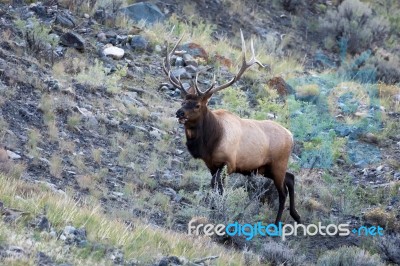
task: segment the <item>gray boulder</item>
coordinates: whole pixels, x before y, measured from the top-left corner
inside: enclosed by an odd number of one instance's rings
[[[79,50],[83,51],[85,48],[85,40],[78,34],[74,32],[67,32],[62,35],[60,39],[60,43],[68,47],[73,47]]]
[[[142,20],[146,22],[148,24],[152,24],[159,21],[163,21],[165,18],[164,14],[163,14],[157,6],[151,3],[145,2],[139,2],[141,3],[136,3],[121,9],[120,8],[121,13],[125,15],[130,19],[136,21],[134,22],[138,22]]]

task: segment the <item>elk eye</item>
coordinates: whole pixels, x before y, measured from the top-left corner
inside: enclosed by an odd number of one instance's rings
[[[198,103],[195,107],[196,109],[200,108],[200,105]]]

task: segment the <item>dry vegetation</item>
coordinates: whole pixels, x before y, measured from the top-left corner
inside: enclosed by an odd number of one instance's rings
[[[18,127],[9,116],[0,116],[0,145],[7,140],[8,148],[24,156],[18,161],[11,161],[0,148],[0,201],[6,208],[15,209],[24,214],[12,223],[0,221],[0,245],[16,245],[24,248],[27,254],[21,258],[6,258],[4,264],[34,265],[37,252],[42,251],[59,263],[66,262],[76,265],[110,265],[107,250],[118,247],[123,251],[126,260],[135,260],[148,265],[166,256],[175,255],[192,261],[209,256],[219,256],[211,265],[253,265],[269,263],[273,265],[380,265],[384,262],[398,263],[399,206],[400,180],[393,175],[400,171],[397,143],[400,130],[398,118],[389,113],[400,113],[398,71],[396,57],[390,53],[390,60],[380,59],[377,51],[364,61],[362,53],[372,44],[381,46],[400,24],[395,13],[387,9],[388,19],[381,19],[382,10],[373,11],[364,3],[354,0],[346,0],[335,10],[326,11],[327,6],[322,4],[317,8],[321,14],[321,29],[326,34],[324,44],[326,49],[341,53],[335,39],[348,36],[346,54],[338,71],[329,68],[304,74],[305,64],[298,56],[281,52],[295,40],[294,35],[283,36],[279,44],[269,37],[265,39],[253,37],[257,58],[270,69],[251,68],[241,82],[217,96],[212,108],[222,107],[244,117],[276,120],[289,128],[295,134],[296,146],[289,168],[296,174],[296,195],[299,213],[309,223],[339,223],[351,221],[355,225],[370,224],[383,226],[387,235],[384,239],[356,239],[357,247],[347,247],[347,240],[338,241],[332,249],[320,238],[294,238],[284,243],[259,237],[249,243],[240,238],[224,239],[186,236],[186,225],[193,217],[200,216],[213,223],[272,221],[271,214],[276,212],[277,198],[272,184],[257,176],[247,178],[239,175],[227,176],[226,193],[222,196],[209,190],[210,176],[204,164],[191,158],[184,145],[184,136],[174,117],[180,101],[157,88],[165,80],[159,65],[167,40],[173,42],[185,32],[184,42],[193,42],[207,48],[208,60],[197,59],[200,65],[212,65],[218,81],[222,82],[231,77],[240,61],[239,38],[222,36],[215,39],[216,26],[193,17],[187,20],[172,15],[167,21],[149,26],[137,25],[153,47],[160,46],[162,51],[135,53],[134,62],[121,60],[113,72],[91,52],[81,53],[69,48],[63,58],[48,58],[36,59],[35,54],[47,54],[55,45],[43,47],[43,43],[53,43],[48,34],[50,29],[34,21],[33,30],[27,31],[23,20],[15,22],[21,32],[2,31],[3,41],[25,57],[33,67],[28,68],[11,60],[5,71],[0,66],[0,107],[4,111],[15,102],[25,102],[18,95],[25,92],[39,111],[27,117],[38,117]],[[86,228],[89,244],[83,248],[75,246],[64,248],[50,232],[30,230],[30,221],[43,214],[58,233],[67,225]],[[378,144],[369,145],[367,150],[381,149],[380,160],[357,167],[351,144],[366,145],[356,134],[341,134],[343,129],[360,129],[362,135],[373,134]],[[106,4],[119,5],[118,1],[73,1],[59,1],[66,7],[78,14],[92,14],[97,7]],[[272,77],[283,77],[294,89],[295,95],[280,95],[266,84]],[[383,81],[379,83],[362,83],[353,72],[371,64]],[[259,12],[242,1],[223,0],[231,15],[241,14],[249,8],[253,17]],[[273,7],[291,10],[291,19],[295,22],[295,10],[304,8],[305,1],[270,1]],[[51,90],[34,68],[40,69],[57,79],[59,90]],[[120,20],[108,25],[131,29],[132,22]],[[182,8],[185,16],[197,12],[193,5],[185,3]],[[260,193],[266,187],[268,191],[266,203],[259,203]],[[13,58],[6,49],[0,48],[0,58]],[[33,43],[21,50],[14,41]],[[282,221],[292,223],[289,214],[285,211]],[[17,130],[23,141],[9,133]],[[380,176],[368,175],[372,170]]]

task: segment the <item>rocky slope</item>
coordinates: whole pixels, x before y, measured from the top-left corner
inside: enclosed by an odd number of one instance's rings
[[[270,7],[256,1],[244,2],[248,16],[233,16],[244,8],[232,1],[199,1],[194,5],[172,1],[161,2],[154,13],[164,20],[163,24],[146,25],[141,22],[132,23],[114,12],[112,4],[104,8],[80,6],[78,2],[48,1],[28,5],[17,0],[0,4],[0,146],[1,193],[0,262],[26,265],[90,265],[94,264],[155,265],[208,265],[282,263],[309,265],[338,256],[325,252],[346,245],[360,247],[347,252],[377,263],[399,263],[398,255],[400,173],[399,86],[387,84],[367,84],[351,78],[316,69],[312,60],[305,62],[308,72],[295,60],[286,57],[291,50],[299,54],[312,53],[305,46],[307,39],[297,38],[288,46],[279,44],[272,51],[261,45],[269,40],[269,36],[289,33],[293,36],[301,36],[302,31],[289,25],[288,12],[278,5]],[[175,119],[175,111],[180,107],[180,93],[167,83],[160,64],[166,51],[165,39],[173,40],[185,30],[189,31],[182,47],[186,54],[174,57],[174,74],[182,77],[185,84],[200,67],[215,66],[219,83],[233,76],[238,55],[236,32],[241,27],[248,38],[252,33],[259,37],[256,47],[261,49],[258,55],[271,69],[254,69],[232,89],[218,95],[210,102],[211,108],[226,108],[244,117],[276,119],[291,129],[296,137],[296,146],[290,166],[298,181],[296,190],[300,212],[307,223],[326,222],[345,222],[355,226],[366,224],[383,226],[387,232],[384,238],[351,237],[322,237],[290,238],[287,243],[261,238],[249,243],[241,237],[223,239],[202,237],[198,239],[186,237],[187,224],[193,217],[203,216],[213,223],[271,221],[277,207],[274,189],[270,189],[269,203],[261,204],[256,200],[259,190],[270,184],[259,177],[246,178],[234,175],[227,180],[227,196],[221,197],[208,190],[210,177],[202,162],[191,159],[185,147],[183,131]],[[291,95],[284,101],[274,90],[281,90],[271,82],[273,76],[282,76],[286,81],[278,82]],[[197,18],[186,24],[191,13],[205,14],[203,25]],[[218,208],[213,207],[213,200],[222,203]],[[306,8],[305,15],[316,11]],[[286,213],[284,222],[292,222]],[[212,76],[208,72],[204,84]]]

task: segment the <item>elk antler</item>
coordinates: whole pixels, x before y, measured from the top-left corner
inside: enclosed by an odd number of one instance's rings
[[[196,75],[196,79],[194,84],[196,91],[199,96],[209,95],[219,91],[230,86],[238,80],[239,80],[245,71],[254,64],[258,64],[260,66],[264,68],[264,65],[259,61],[255,58],[255,55],[253,42],[251,39],[251,49],[252,55],[251,59],[247,63],[246,58],[246,47],[243,35],[242,30],[240,30],[241,35],[242,47],[242,65],[240,69],[236,75],[228,82],[222,85],[218,86],[216,86],[215,80],[215,76],[214,74],[214,79],[212,84],[207,90],[203,92],[198,88],[197,83],[198,76],[200,73],[199,71]]]
[[[184,96],[188,94],[188,93],[185,89],[180,79],[180,77],[176,78],[172,73],[171,68],[170,58],[172,54],[173,55],[177,47],[182,40],[184,36],[183,34],[181,37],[175,45],[170,53],[168,51],[168,43],[167,46],[166,57],[164,60],[163,65],[163,69],[165,73],[168,77],[171,84],[177,88],[182,92]]]

